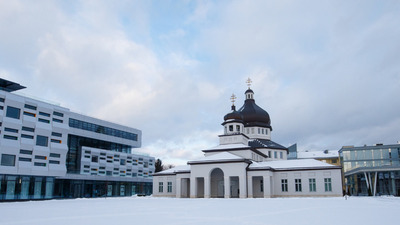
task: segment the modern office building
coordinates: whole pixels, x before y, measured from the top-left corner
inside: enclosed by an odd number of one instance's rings
[[[153,196],[174,197],[183,198],[187,197],[194,198],[264,198],[279,197],[342,196],[342,190],[341,167],[322,162],[314,159],[301,159],[287,160],[288,149],[272,140],[271,136],[272,128],[269,114],[255,103],[254,92],[249,88],[245,93],[246,99],[242,107],[237,112],[234,104],[229,113],[224,116],[224,120],[222,124],[224,131],[219,137],[220,145],[202,151],[205,157],[197,160],[190,161],[186,165],[155,173],[153,179]],[[231,96],[234,103],[235,97]]]
[[[136,194],[151,194],[152,188],[152,175],[154,171],[154,158],[144,154],[133,154],[132,149],[141,147],[141,130],[124,126],[72,112],[68,108],[12,93],[25,87],[11,81],[0,79],[0,201],[17,200],[67,198],[92,197],[130,196]]]
[[[359,147],[349,146],[344,146],[339,150],[340,160],[343,167],[345,190],[351,195],[389,195],[400,196],[400,143],[389,145],[378,144],[371,146],[363,146]]]

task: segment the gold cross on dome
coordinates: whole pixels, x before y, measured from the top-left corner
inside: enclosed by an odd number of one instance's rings
[[[232,98],[230,98],[233,105],[234,105],[235,99],[236,101],[236,97],[233,93],[231,97]]]
[[[249,77],[246,82],[248,87],[249,87],[249,90],[252,82],[252,81]]]

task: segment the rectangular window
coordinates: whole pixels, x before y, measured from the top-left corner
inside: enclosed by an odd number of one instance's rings
[[[32,135],[21,134],[21,138],[34,139],[34,136]]]
[[[288,192],[288,180],[287,179],[283,179],[282,178],[281,183],[282,192]]]
[[[331,178],[324,178],[325,188],[325,192],[331,192],[332,190]]]
[[[172,182],[168,182],[167,185],[167,192],[171,193],[172,191]]]
[[[278,152],[274,151],[274,158],[277,158],[277,153]]]
[[[5,135],[2,137],[5,139],[14,140],[18,140],[18,137],[15,136]]]
[[[63,123],[63,120],[57,119],[55,118],[51,119],[55,122],[59,123]]]
[[[50,123],[50,121],[45,119],[39,118],[38,121],[41,122],[46,123]]]
[[[298,192],[302,192],[302,188],[301,179],[295,179],[295,191]]]
[[[61,137],[62,137],[62,134],[57,132],[52,132],[52,136]]]
[[[30,105],[29,104],[25,104],[25,106],[23,107],[30,109],[35,110],[38,108],[36,106]]]
[[[60,162],[55,160],[49,160],[49,164],[60,164]]]
[[[35,155],[35,159],[45,160],[48,158],[45,156]]]
[[[283,154],[284,153],[280,152],[280,159],[283,159]]]
[[[0,98],[0,102],[4,102],[6,100],[4,98]]]
[[[92,156],[92,157],[91,161],[95,163],[99,162],[98,161],[98,156]]]
[[[120,165],[126,165],[126,160],[125,159],[121,159],[120,161]]]
[[[32,151],[30,150],[26,150],[20,149],[20,154],[32,155]]]
[[[15,155],[3,154],[1,156],[1,166],[15,166],[15,160],[16,156]]]
[[[271,151],[268,151],[268,157],[271,158],[272,158],[272,156]]]
[[[43,116],[50,117],[50,114],[48,113],[43,112],[39,112],[39,115]]]
[[[32,117],[36,117],[36,114],[24,111],[23,114],[24,115]]]
[[[163,191],[163,182],[159,182],[159,192],[162,193]]]
[[[309,191],[312,192],[316,192],[316,179],[314,178],[310,178],[309,181]]]
[[[36,162],[35,161],[34,166],[39,166],[46,167],[46,163],[42,163]]]
[[[59,112],[54,111],[53,114],[54,115],[61,117],[63,117],[64,114]]]
[[[33,132],[36,130],[33,128],[23,126],[22,129],[24,131]]]
[[[7,106],[6,118],[7,117],[16,119],[20,119],[20,109],[18,108],[13,107],[9,106]]]
[[[48,137],[39,135],[37,135],[36,140],[36,145],[41,146],[47,147],[48,145]]]
[[[19,161],[27,162],[31,162],[31,158],[29,158],[19,157]]]
[[[48,156],[55,158],[60,158],[60,154],[56,153],[50,153],[50,155]]]
[[[53,139],[51,139],[51,142],[54,143],[61,143],[61,140]]]
[[[5,131],[7,132],[18,133],[18,129],[16,129],[5,127],[4,130]]]

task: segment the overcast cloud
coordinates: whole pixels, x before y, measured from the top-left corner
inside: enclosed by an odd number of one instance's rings
[[[218,134],[222,133],[223,116],[230,111],[230,94],[236,93],[238,108],[242,105],[246,88],[245,80],[251,76],[257,104],[269,112],[273,126],[272,140],[286,146],[297,143],[300,150],[340,149],[344,145],[358,145],[379,143],[392,144],[400,140],[400,1],[173,1],[14,1],[0,0],[0,77],[17,82],[27,87],[23,93],[56,102],[77,112],[140,129],[143,133],[143,147],[137,150],[162,159],[166,163],[183,164],[188,160],[203,156],[200,150],[218,144]]]

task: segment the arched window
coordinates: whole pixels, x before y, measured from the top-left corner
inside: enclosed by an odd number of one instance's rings
[[[233,125],[230,125],[229,127],[229,131],[233,132]]]
[[[240,132],[240,125],[236,125],[236,131],[239,132]]]

